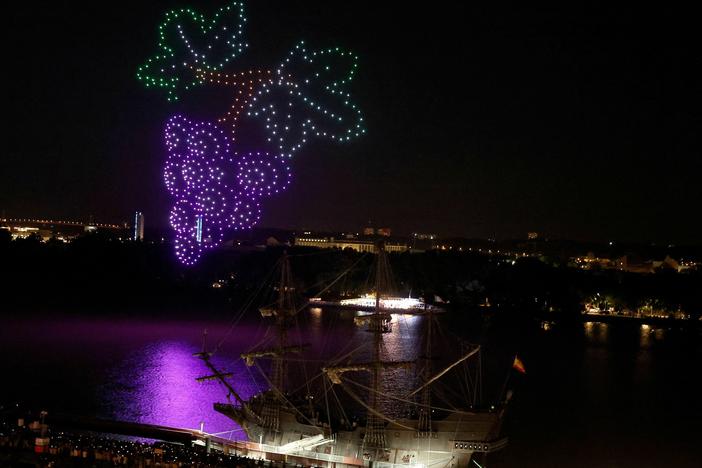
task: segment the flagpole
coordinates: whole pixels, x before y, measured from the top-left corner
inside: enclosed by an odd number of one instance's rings
[[[503,400],[503,395],[505,394],[508,382],[511,376],[513,371],[515,368],[515,364],[518,360],[518,354],[515,354],[512,365],[509,370],[506,377],[501,390],[499,394],[499,399],[498,404],[501,404]]]
[[[513,367],[510,367],[500,392],[499,394],[499,398],[498,405],[501,405],[503,401],[503,396],[505,393],[507,385],[513,371]]]

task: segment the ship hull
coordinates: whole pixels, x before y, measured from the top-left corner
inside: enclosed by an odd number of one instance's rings
[[[248,440],[240,445],[241,452],[250,457],[301,464],[307,466],[334,466],[338,468],[365,466],[371,465],[380,467],[396,465],[467,467],[472,457],[499,450],[506,445],[507,439],[498,437],[501,425],[501,412],[454,413],[445,418],[432,422],[433,432],[423,434],[412,428],[417,426],[417,419],[399,419],[385,426],[385,449],[371,449],[362,447],[366,427],[358,426],[350,430],[339,430],[332,433],[328,426],[301,423],[291,409],[280,409],[280,431],[273,432],[252,421],[237,407],[227,404],[217,404],[215,408],[238,423],[246,433]],[[305,446],[305,442],[321,435],[323,439]]]

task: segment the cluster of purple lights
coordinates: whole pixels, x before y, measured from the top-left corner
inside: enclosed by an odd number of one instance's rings
[[[174,201],[170,214],[170,223],[176,234],[175,239],[176,255],[183,264],[190,265],[195,264],[205,251],[218,246],[222,241],[226,230],[250,229],[260,218],[260,202],[262,198],[284,190],[290,182],[291,173],[287,158],[265,152],[253,152],[241,154],[232,151],[230,139],[224,131],[211,122],[192,122],[179,114],[169,120],[166,126],[165,136],[168,156],[164,173],[165,184]]]
[[[262,198],[282,191],[289,185],[291,176],[290,159],[311,137],[327,138],[342,144],[365,133],[361,112],[347,89],[357,70],[357,55],[338,47],[316,50],[309,49],[300,41],[275,69],[264,68],[234,71],[225,69],[248,45],[243,39],[244,9],[241,1],[231,0],[209,17],[186,7],[170,11],[159,28],[157,51],[137,70],[137,78],[150,88],[159,88],[168,91],[168,101],[173,101],[195,86],[204,84],[224,86],[232,90],[233,98],[229,111],[215,122],[192,122],[182,115],[174,115],[166,125],[166,143],[168,155],[163,177],[173,202],[169,220],[175,232],[175,248],[178,259],[186,265],[194,265],[204,252],[219,245],[228,231],[250,229],[260,220]],[[266,139],[253,148],[271,148],[275,153],[259,152],[236,153],[235,138],[240,117],[256,118],[265,127]],[[220,125],[230,127],[225,134]]]

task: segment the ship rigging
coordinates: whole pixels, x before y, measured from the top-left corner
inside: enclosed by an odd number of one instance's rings
[[[259,309],[262,317],[274,322],[264,344],[239,355],[248,368],[257,368],[266,389],[247,399],[242,397],[230,381],[232,373],[219,370],[211,359],[222,343],[212,351],[203,350],[197,354],[211,373],[198,380],[218,380],[227,391],[227,403],[214,403],[215,409],[235,421],[248,436],[241,449],[248,455],[279,461],[284,460],[307,465],[325,464],[341,468],[359,466],[396,466],[468,466],[474,459],[484,466],[486,454],[504,447],[508,440],[500,434],[507,399],[488,409],[476,409],[480,376],[479,358],[476,373],[471,374],[465,365],[480,354],[480,346],[463,347],[459,357],[437,371],[432,368],[438,360],[432,338],[440,327],[436,316],[443,311],[432,306],[411,312],[426,322],[426,334],[420,354],[413,359],[388,359],[384,350],[385,336],[393,333],[393,316],[387,308],[381,307],[381,301],[391,294],[392,273],[383,244],[379,242],[375,257],[374,280],[374,310],[357,315],[355,324],[363,326],[369,337],[362,345],[350,350],[346,347],[333,359],[308,359],[309,343],[291,341],[291,330],[296,328],[298,338],[305,336],[299,329],[298,316],[309,304],[297,307],[289,255],[285,252],[277,264],[279,274],[275,300]],[[444,398],[441,406],[433,398],[445,376],[463,369],[466,389],[472,390],[472,400],[456,405]],[[397,372],[418,377],[418,386],[409,392],[388,391],[385,376]],[[303,385],[294,388],[289,373],[292,363],[302,364]],[[388,414],[388,404],[411,409],[404,415]],[[317,364],[315,374],[309,379],[305,364]],[[357,360],[362,348],[366,348],[366,359]],[[332,282],[332,284],[355,267],[358,261]],[[364,416],[352,416],[359,408]],[[444,393],[449,393],[451,386],[445,386]],[[246,307],[256,302],[250,299]]]

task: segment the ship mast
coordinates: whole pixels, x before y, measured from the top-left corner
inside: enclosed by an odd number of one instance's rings
[[[287,331],[290,325],[290,322],[295,313],[295,309],[293,301],[293,290],[289,259],[285,251],[282,260],[280,281],[278,295],[276,315],[276,328],[278,340],[278,348],[282,351],[286,349],[287,345]],[[274,355],[271,382],[274,388],[283,393],[284,390],[287,367],[283,352]]]
[[[362,448],[364,453],[368,453],[376,461],[387,447],[385,432],[385,420],[389,419],[384,417],[380,409],[380,402],[379,398],[382,370],[389,369],[409,368],[414,365],[414,361],[383,361],[381,355],[383,340],[383,334],[391,332],[391,314],[381,307],[381,302],[383,295],[389,292],[390,279],[391,273],[384,244],[381,240],[377,246],[377,253],[375,279],[375,310],[370,314],[363,317],[368,325],[367,330],[373,334],[371,358],[368,362],[339,366],[326,367],[322,369],[333,384],[343,384],[342,375],[347,372],[366,371],[370,372],[371,382],[369,395],[367,404],[365,404],[367,411],[366,425]]]
[[[430,385],[426,385],[422,390],[420,401],[421,405],[419,409],[418,427],[417,428],[419,437],[425,437],[430,436],[432,431],[431,412],[431,389]],[[432,365],[432,331],[434,316],[433,311],[431,308],[426,311],[427,323],[427,334],[424,359],[425,361],[421,377],[423,382],[428,382],[431,377]]]
[[[280,410],[286,400],[284,395],[287,375],[287,365],[286,354],[303,352],[303,346],[289,346],[288,341],[288,330],[291,326],[297,311],[295,307],[293,294],[294,290],[288,252],[284,252],[281,261],[281,270],[277,301],[274,309],[261,309],[262,316],[274,315],[277,340],[275,348],[259,350],[240,355],[249,367],[255,363],[255,358],[267,356],[272,356],[272,364],[269,382],[272,389],[263,396],[263,405],[261,411],[262,425],[271,432],[276,433],[280,431]]]
[[[381,358],[382,342],[382,334],[390,331],[389,326],[392,317],[381,308],[380,303],[383,294],[388,292],[390,274],[387,256],[382,240],[377,246],[377,260],[375,283],[375,309],[368,323],[368,329],[373,335],[373,341],[372,358],[370,364],[372,391],[369,396],[366,430],[363,442],[364,448],[383,450],[386,446],[384,422],[379,416],[379,408],[380,372],[382,364]]]

